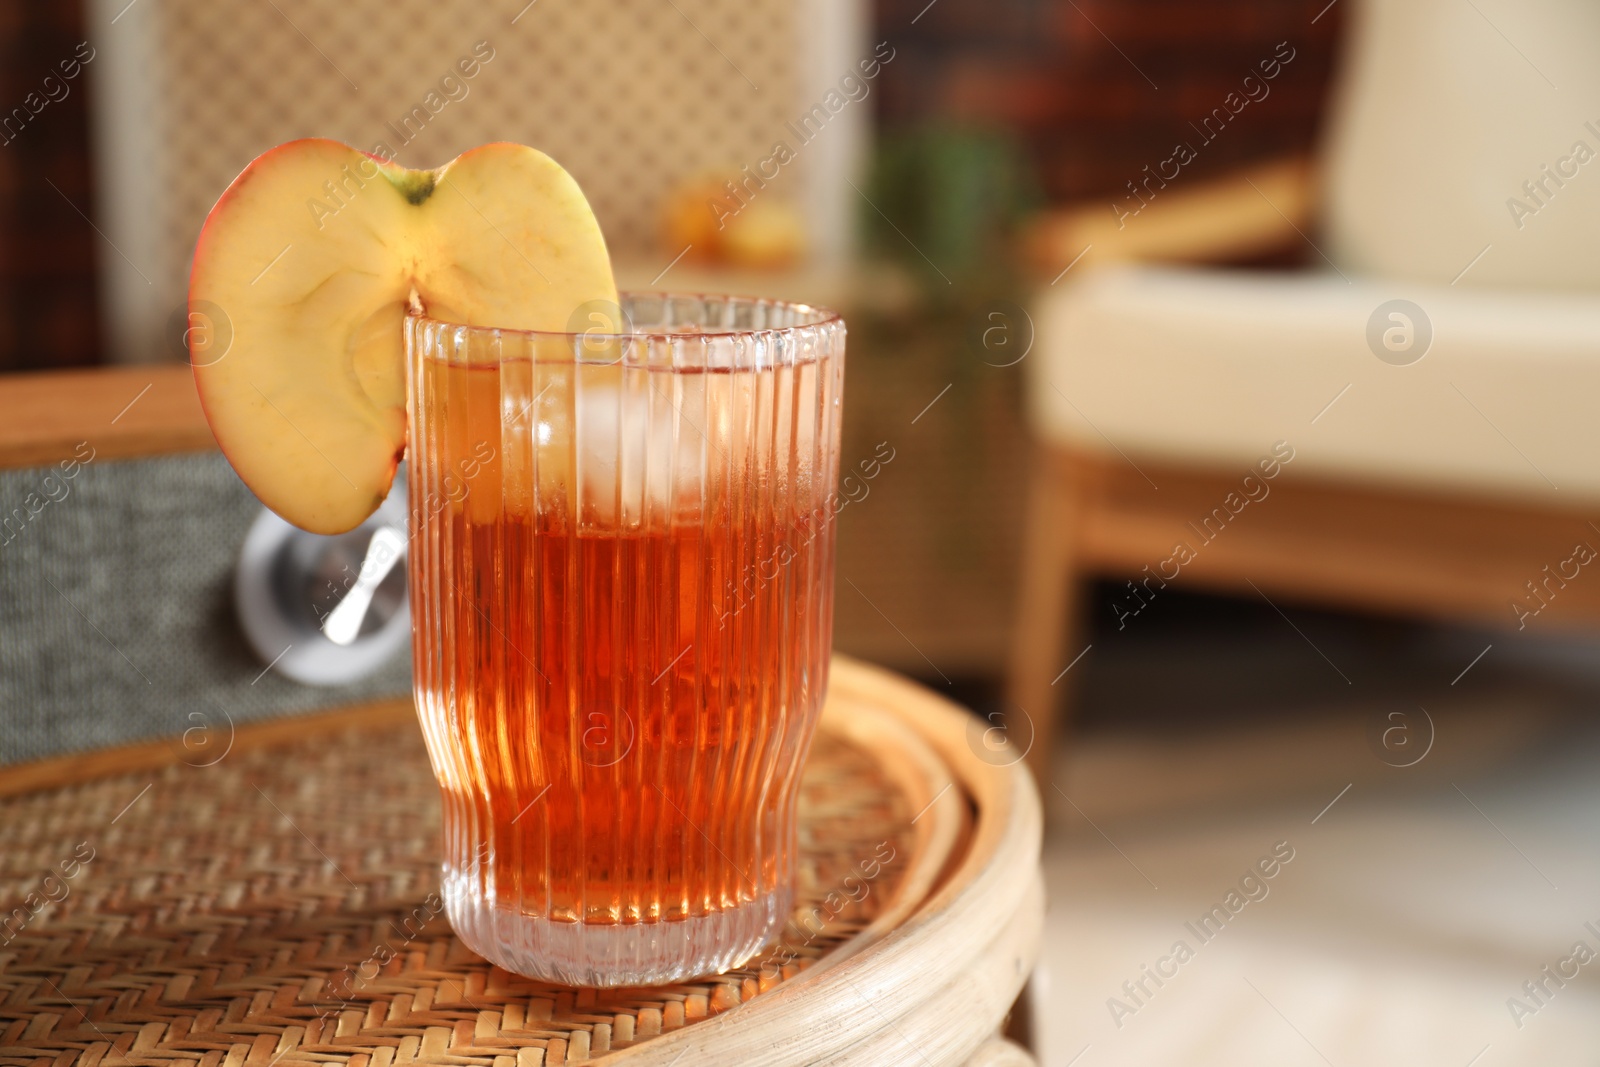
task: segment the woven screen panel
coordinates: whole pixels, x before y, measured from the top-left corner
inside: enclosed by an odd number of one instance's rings
[[[0,611],[0,763],[12,763],[143,739],[181,736],[184,731],[336,706],[410,691],[410,656],[403,652],[373,675],[354,686],[312,688],[267,672],[245,643],[234,614],[231,578],[242,541],[260,506],[217,452],[118,462],[91,460],[65,479],[56,467],[0,471]]]
[[[151,133],[165,149],[151,155],[153,208],[168,215],[156,238],[155,262],[140,264],[162,309],[179,306],[195,240],[207,212],[235,175],[259,153],[281,142],[308,136],[331,137],[416,167],[433,167],[478,144],[508,140],[535,145],[573,173],[591,202],[614,255],[657,255],[660,206],[666,194],[686,179],[763,160],[795,108],[801,27],[788,0],[610,0],[602,5],[555,2],[472,4],[417,0],[345,0],[338,4],[280,0],[276,4],[167,0],[124,19],[137,20],[153,62],[139,73],[159,80]]]

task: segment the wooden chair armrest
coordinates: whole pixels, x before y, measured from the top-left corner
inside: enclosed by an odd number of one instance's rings
[[[0,470],[57,463],[74,457],[85,462],[85,454],[96,459],[131,458],[178,452],[208,451],[217,448],[199,402],[190,367],[187,362],[87,368],[8,375],[0,392]],[[86,442],[87,452],[78,450]]]
[[[1294,242],[1309,225],[1317,195],[1310,159],[1298,156],[1254,166],[1185,189],[1178,180],[1162,188],[1151,178],[1145,201],[1084,203],[1040,215],[1026,230],[1023,249],[1030,266],[1051,279],[1082,257],[1078,267],[1116,262],[1218,262],[1273,251]]]

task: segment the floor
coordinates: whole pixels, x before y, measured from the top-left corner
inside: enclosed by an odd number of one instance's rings
[[[1484,634],[1286,609],[1295,626],[1249,605],[1195,598],[1140,635],[1099,631],[1079,673],[1083,727],[1042,787],[1050,818],[1044,859],[1050,902],[1036,1001],[1045,1067],[1132,1065],[1538,1065],[1594,1064],[1600,1056],[1600,720],[1600,644],[1534,635]]]

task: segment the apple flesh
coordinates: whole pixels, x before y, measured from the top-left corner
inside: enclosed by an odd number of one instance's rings
[[[196,247],[189,292],[190,313],[224,316],[230,331],[190,331],[191,360],[203,407],[218,443],[239,476],[263,503],[289,522],[315,533],[338,533],[357,527],[386,497],[406,444],[403,321],[411,311],[466,325],[555,332],[574,331],[573,314],[588,303],[618,299],[601,230],[575,181],[548,156],[525,146],[500,143],[479,147],[434,170],[408,170],[328,139],[289,142],[258,157],[231,184],[209,214]],[[213,351],[218,336],[232,336],[223,351]]]

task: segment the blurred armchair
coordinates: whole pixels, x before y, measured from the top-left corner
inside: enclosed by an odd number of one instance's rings
[[[1009,685],[1011,702],[1033,721],[1035,770],[1044,771],[1084,637],[1077,633],[1085,578],[1126,579],[1107,611],[1114,626],[1132,628],[1169,588],[1225,590],[1282,602],[1308,601],[1525,628],[1600,619],[1600,573],[1591,576],[1600,530],[1586,518],[1600,501],[1600,269],[1600,71],[1583,51],[1600,36],[1600,8],[1583,0],[1370,0],[1356,5],[1319,158],[1277,161],[1209,183],[1139,177],[1141,195],[1118,208],[1097,204],[1056,212],[1032,232],[1032,255],[1050,283],[1035,301],[1036,349],[1026,364],[1028,419],[1040,449],[1032,483]],[[1217,268],[1299,246],[1312,268],[1270,271]]]

